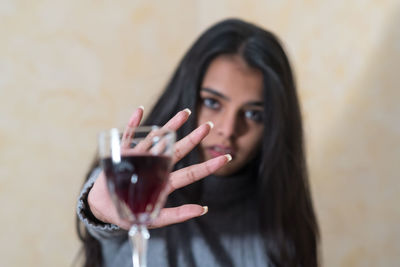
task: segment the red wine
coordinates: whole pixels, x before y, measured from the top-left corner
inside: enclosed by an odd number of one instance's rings
[[[121,156],[121,161],[117,163],[113,162],[111,158],[102,159],[103,170],[104,169],[109,187],[113,190],[115,195],[124,203],[128,206],[130,210],[135,217],[142,213],[151,214],[154,210],[161,194],[167,182],[170,170],[171,162],[171,158],[166,156],[142,155],[137,155],[133,156]]]

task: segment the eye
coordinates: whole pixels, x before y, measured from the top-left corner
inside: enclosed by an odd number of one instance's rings
[[[203,105],[207,107],[208,108],[215,110],[216,110],[220,108],[220,103],[216,100],[212,98],[207,98],[207,97],[202,99]]]
[[[245,118],[249,119],[257,123],[261,123],[263,120],[263,111],[261,110],[245,110],[244,113]]]

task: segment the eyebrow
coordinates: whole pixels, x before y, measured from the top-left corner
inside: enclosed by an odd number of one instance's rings
[[[221,98],[229,101],[230,99],[230,98],[219,92],[209,88],[202,88],[201,91],[204,91]],[[251,106],[256,106],[263,107],[263,102],[261,101],[250,101],[245,104]]]
[[[247,102],[246,105],[252,106],[263,107],[263,102],[261,101],[249,101],[251,102]]]
[[[217,96],[226,100],[230,100],[230,98],[226,96],[219,92],[209,88],[202,88],[201,91],[205,91],[216,96]]]

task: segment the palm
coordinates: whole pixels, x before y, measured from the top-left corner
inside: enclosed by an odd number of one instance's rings
[[[104,222],[116,224],[124,229],[130,229],[130,223],[121,219],[112,201],[107,188],[105,176],[102,172],[91,190],[89,194],[88,200],[91,210],[95,217]],[[214,172],[228,162],[230,158],[225,156],[221,156],[216,158],[172,172],[170,175],[167,186],[167,193],[169,194],[175,190],[192,183]],[[164,208],[160,211],[160,215],[155,219],[149,227],[154,228],[184,221],[204,214],[205,210],[202,206],[194,204],[188,204],[172,208]],[[181,159],[195,147],[208,134],[212,127],[208,122],[198,127],[188,135],[177,142],[174,147],[173,165]],[[178,113],[162,127],[176,131],[186,122],[190,114],[184,110]],[[125,138],[129,138],[129,129],[138,126],[142,118],[143,113],[143,109],[138,109],[132,116],[124,134]]]

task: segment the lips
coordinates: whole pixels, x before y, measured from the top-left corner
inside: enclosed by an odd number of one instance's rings
[[[233,159],[235,156],[235,150],[230,147],[219,145],[212,145],[214,146],[210,146],[206,147],[207,152],[213,157],[222,156],[220,155],[230,154],[232,157]]]

